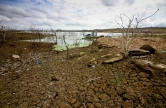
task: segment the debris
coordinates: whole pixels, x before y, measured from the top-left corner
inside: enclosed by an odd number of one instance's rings
[[[156,49],[155,49],[151,46],[147,44],[148,45],[144,45],[141,47],[139,48],[141,49],[149,51],[152,55],[153,54],[156,52]]]
[[[85,52],[80,52],[79,55],[80,57],[85,55]]]
[[[111,56],[113,54],[108,53],[110,54],[102,55],[101,58],[105,58]]]
[[[91,59],[88,65],[90,67],[94,67],[97,63],[96,59],[94,58],[92,59]]]
[[[150,61],[146,60],[136,59],[137,60],[132,60],[133,63],[136,63],[134,64],[144,70],[145,73],[149,74],[150,78],[154,78],[155,76],[155,70],[149,67],[149,65],[150,65],[154,64]]]
[[[129,56],[138,56],[150,54],[151,53],[147,50],[139,49],[134,49],[129,51]]]
[[[17,59],[21,57],[20,56],[15,54],[13,54],[12,57]]]
[[[103,64],[107,63],[105,64],[112,63],[119,61],[123,59],[123,58],[122,54],[121,56],[113,58],[109,59],[111,60],[105,60],[103,63]]]
[[[37,61],[36,63],[37,65],[41,64],[41,61]]]

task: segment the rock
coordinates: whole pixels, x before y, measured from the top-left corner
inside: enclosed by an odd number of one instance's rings
[[[107,94],[103,93],[101,94],[99,94],[99,98],[103,101],[108,101],[110,98]]]
[[[139,48],[141,49],[149,51],[152,55],[153,54],[156,52],[156,49],[155,49],[151,46],[147,44],[148,45],[144,45],[141,47]]]
[[[116,57],[109,60],[105,60],[103,63],[103,64],[107,64],[112,63],[119,61],[123,59],[123,56],[118,56],[120,57]]]
[[[70,55],[69,53],[69,58],[73,58],[81,56],[80,55],[75,53],[71,53]]]
[[[150,54],[150,52],[146,50],[140,49],[134,49],[130,50],[128,55],[131,56],[139,56],[144,55],[142,56],[149,54]]]
[[[28,108],[28,102],[23,102],[23,103],[19,105],[19,108]]]
[[[20,56],[15,54],[13,54],[12,57],[16,59],[20,58]]]
[[[71,108],[71,106],[69,104],[65,103],[61,103],[59,108]]]
[[[59,81],[55,76],[51,76],[51,81]]]
[[[95,66],[97,63],[96,59],[94,57],[93,60],[92,58],[88,64],[89,67]]]
[[[79,55],[80,57],[85,55],[85,52],[80,52]]]

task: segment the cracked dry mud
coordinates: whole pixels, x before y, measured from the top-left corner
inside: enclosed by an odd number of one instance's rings
[[[29,52],[26,56],[22,55],[20,59],[14,59],[10,57],[6,59],[1,63],[0,72],[0,107],[3,108],[166,108],[166,74],[164,73],[157,72],[155,79],[149,79],[149,75],[145,73],[133,64],[131,62],[131,58],[128,58],[121,61],[110,64],[102,64],[102,61],[109,58],[101,58],[101,56],[112,52],[112,58],[119,52],[116,47],[99,49],[94,45],[88,47],[84,48],[78,48],[72,49],[69,51],[77,54],[81,52],[85,52],[85,55],[78,57],[74,57],[66,60],[66,52],[60,52],[57,56],[57,53],[50,51],[38,53],[34,52]],[[148,58],[143,58],[150,60],[154,62],[166,64],[166,58],[165,53],[157,53],[159,54],[149,55]],[[97,64],[91,67],[88,67],[88,62],[95,57]],[[36,60],[40,60],[42,64],[35,64]]]

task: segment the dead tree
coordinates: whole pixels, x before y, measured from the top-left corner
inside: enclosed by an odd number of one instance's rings
[[[53,43],[57,44],[57,36],[57,32],[51,28],[50,27],[51,32],[55,34],[54,35],[56,39],[56,41]]]
[[[159,9],[156,11],[151,15],[140,20],[138,20],[139,15],[135,16],[134,14],[131,18],[129,17],[125,14],[120,14],[120,16],[118,16],[120,20],[121,23],[120,23],[116,20],[115,20],[117,23],[122,29],[122,39],[123,37],[122,42],[122,46],[124,50],[125,54],[126,57],[128,54],[128,52],[130,48],[130,43],[132,39],[132,37],[134,33],[138,33],[137,30],[138,26],[142,21],[147,19],[151,17],[156,14],[159,10]],[[127,18],[128,19],[128,23],[127,28],[124,24],[124,18]],[[132,26],[133,28],[133,24],[135,20],[136,22],[135,28],[132,29],[132,35],[130,35],[131,29]]]

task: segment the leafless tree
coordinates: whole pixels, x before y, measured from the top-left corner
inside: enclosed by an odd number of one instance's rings
[[[133,35],[132,35],[129,33],[133,32],[137,33],[137,29],[140,23],[145,20],[151,17],[156,14],[159,10],[158,8],[158,10],[154,12],[154,13],[147,17],[143,18],[140,20],[138,20],[139,16],[140,15],[135,16],[137,15],[133,15],[132,17],[129,17],[125,14],[121,14],[118,16],[120,20],[120,22],[119,22],[116,20],[115,20],[117,23],[122,29],[122,39],[123,37],[122,42],[122,46],[124,49],[126,57],[127,55],[130,47],[130,43],[132,39]],[[125,27],[124,22],[124,18],[127,18],[128,19],[128,23],[127,27]],[[134,20],[136,23],[135,28],[132,29],[132,32],[131,30],[132,26],[133,27]]]
[[[50,29],[51,31],[54,35],[56,39],[55,42],[57,45],[57,31],[52,29],[51,27]]]

